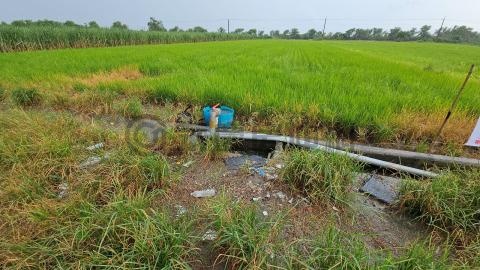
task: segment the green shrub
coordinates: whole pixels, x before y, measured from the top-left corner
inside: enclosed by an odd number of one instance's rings
[[[14,103],[21,106],[30,106],[38,104],[41,102],[41,96],[37,89],[14,89],[11,94],[14,102]]]
[[[346,202],[351,186],[355,176],[355,172],[359,170],[360,166],[345,155],[332,154],[319,151],[299,150],[293,150],[288,153],[285,166],[281,174],[282,180],[305,194],[313,201],[326,200],[335,203]]]
[[[116,111],[125,117],[130,118],[138,118],[142,116],[143,114],[143,106],[139,98],[132,98],[130,99],[126,100],[120,102],[120,103],[116,104]]]
[[[417,215],[430,224],[450,231],[459,229],[465,231],[478,230],[480,221],[480,170],[448,172],[430,181],[421,181],[410,179],[403,180],[399,205],[407,211],[415,215]]]

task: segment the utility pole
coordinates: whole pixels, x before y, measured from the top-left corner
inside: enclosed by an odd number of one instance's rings
[[[229,35],[230,31],[230,21],[231,20],[227,19],[227,32]]]
[[[325,35],[325,30],[327,21],[327,17],[325,17],[324,22],[322,33],[322,37],[326,36]]]
[[[437,33],[437,40],[439,38],[440,34],[443,29],[444,24],[445,20],[445,16],[442,20],[441,26],[440,27]]]

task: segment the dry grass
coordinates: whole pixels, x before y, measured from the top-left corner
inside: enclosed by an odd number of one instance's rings
[[[397,136],[400,138],[406,138],[406,140],[417,141],[428,138],[429,139],[434,139],[445,117],[446,113],[425,113],[403,112],[394,119],[394,123],[398,126],[399,131]],[[454,112],[445,127],[441,135],[441,141],[450,141],[456,143],[463,144],[470,135],[474,127],[477,120],[475,117],[458,112]]]
[[[72,79],[74,82],[82,84],[88,87],[96,87],[103,83],[116,82],[124,82],[130,80],[135,80],[140,79],[143,75],[136,67],[126,66],[121,68],[109,71],[105,71],[91,74],[85,77],[75,78]]]

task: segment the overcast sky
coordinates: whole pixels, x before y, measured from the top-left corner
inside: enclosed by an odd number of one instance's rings
[[[31,0],[0,0],[0,21],[8,22],[18,19],[47,19],[63,21],[68,20],[84,23],[94,20],[103,26],[110,26],[113,21],[119,20],[127,24],[130,28],[145,29],[147,20],[151,16],[161,19],[167,28],[177,25],[184,28],[200,25],[212,30],[227,26],[227,18],[231,19],[230,29],[241,28],[254,28],[267,31],[274,29],[282,30],[295,27],[303,31],[312,28],[321,29],[323,25],[323,19],[327,16],[326,32],[342,31],[354,27],[380,27],[388,29],[398,25],[404,28],[419,27],[424,24],[432,25],[435,29],[440,26],[442,17],[446,17],[445,25],[449,26],[465,24],[480,31],[480,0],[342,0],[323,1],[319,0],[170,0]]]

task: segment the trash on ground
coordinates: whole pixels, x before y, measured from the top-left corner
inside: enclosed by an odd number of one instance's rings
[[[280,191],[273,194],[274,199],[275,198],[277,198],[283,201],[285,201],[287,199],[287,195]]]
[[[262,197],[253,197],[252,200],[253,202],[257,202],[262,200]]]
[[[253,168],[254,172],[256,172],[259,176],[264,177],[266,176],[265,170],[261,168],[254,168],[254,170]]]
[[[206,190],[201,190],[192,192],[190,195],[194,197],[199,198],[212,197],[216,195],[216,190],[214,189],[204,189]]]
[[[175,215],[177,218],[183,216],[187,211],[187,210],[184,206],[180,205],[175,205],[174,207],[176,210],[176,215]]]
[[[194,162],[195,161],[189,161],[187,162],[182,165],[182,166],[186,168],[190,167]]]
[[[107,159],[109,157],[107,156],[102,157],[104,158],[97,156],[93,156],[91,157],[90,157],[79,165],[80,169],[86,169],[86,168],[94,166],[100,163],[103,159]]]
[[[61,199],[65,198],[68,194],[68,183],[61,183],[58,187],[59,192],[58,194],[58,198]]]
[[[210,229],[205,232],[205,233],[202,237],[202,241],[214,241],[217,237],[217,232],[213,230]]]
[[[241,168],[243,166],[247,164],[251,167],[256,168],[260,168],[266,164],[267,160],[266,158],[256,155],[239,155],[241,156],[236,156],[228,157],[225,161],[226,167],[230,170],[237,170]]]
[[[390,204],[394,203],[397,198],[398,198],[400,186],[400,179],[396,178],[376,175],[370,175],[367,179],[365,183],[360,189],[360,191],[370,195],[381,201],[385,203]]]
[[[262,213],[264,216],[268,216],[268,212],[267,211],[263,211]]]
[[[98,143],[93,145],[92,145],[88,147],[86,147],[86,150],[91,151],[102,148],[104,147],[104,143]]]

